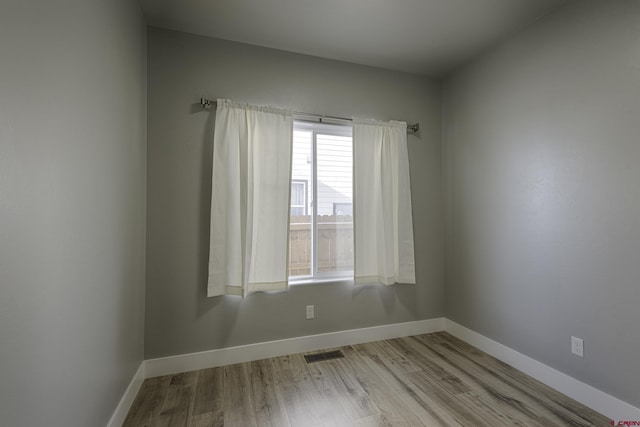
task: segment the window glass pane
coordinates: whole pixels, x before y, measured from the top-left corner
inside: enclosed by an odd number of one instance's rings
[[[312,274],[312,238],[311,203],[313,191],[312,178],[312,147],[313,135],[311,131],[294,130],[293,139],[292,164],[292,179],[289,258],[289,276],[293,278],[303,276],[308,276]]]
[[[345,272],[353,270],[353,232],[352,209],[352,148],[351,137],[317,134],[316,142],[317,170],[317,265],[316,269],[318,273]]]
[[[306,215],[307,199],[307,194],[306,189],[307,185],[307,181],[299,180],[292,180],[291,187],[291,215]]]

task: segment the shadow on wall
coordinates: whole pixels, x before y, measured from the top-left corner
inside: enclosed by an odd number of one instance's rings
[[[358,298],[369,292],[375,292],[381,302],[386,314],[391,314],[394,308],[395,302],[397,301],[414,315],[418,315],[417,299],[415,296],[415,287],[418,285],[410,284],[397,284],[389,286],[378,284],[363,284],[361,285],[352,285],[352,300],[354,301]]]

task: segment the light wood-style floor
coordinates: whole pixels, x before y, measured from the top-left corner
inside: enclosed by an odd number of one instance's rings
[[[436,333],[339,348],[345,354],[344,358],[307,364],[301,354],[287,356],[148,379],[144,383],[125,421],[125,426],[275,426],[488,426],[607,426],[610,420],[473,347],[445,333]]]

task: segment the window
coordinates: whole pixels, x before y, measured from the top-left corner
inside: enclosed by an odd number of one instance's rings
[[[294,280],[307,280],[351,277],[353,273],[353,262],[352,175],[352,151],[351,126],[295,121],[294,128],[292,163],[292,179],[289,263],[289,279]]]
[[[353,212],[352,203],[333,203],[333,215],[345,215],[352,216]]]
[[[291,216],[303,216],[307,215],[307,180],[302,180],[292,179],[291,186]]]

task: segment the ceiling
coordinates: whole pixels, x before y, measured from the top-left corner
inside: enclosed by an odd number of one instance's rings
[[[499,41],[563,5],[567,0],[289,0],[140,0],[148,24],[153,26],[349,62],[433,76],[440,76],[471,59]]]

